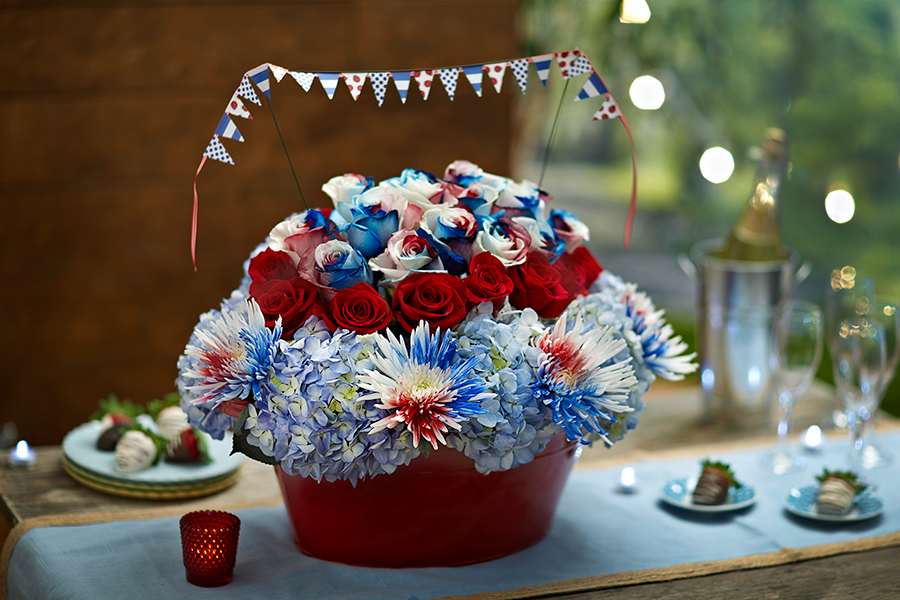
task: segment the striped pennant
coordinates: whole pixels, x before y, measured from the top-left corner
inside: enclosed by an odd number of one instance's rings
[[[225,111],[228,114],[252,120],[253,118],[240,98],[237,93],[234,93]]]
[[[433,81],[435,70],[427,70],[425,71],[412,71],[412,77],[416,82],[424,100],[427,100]]]
[[[365,73],[341,73],[340,77],[343,78],[354,101],[358,99],[360,93],[365,83],[367,74]]]
[[[543,55],[532,57],[532,61],[537,71],[543,86],[546,87],[546,83],[549,75],[549,71],[554,57],[552,53]]]
[[[245,74],[238,89],[237,88],[236,94],[256,104],[261,106],[261,103],[251,84],[247,74]]]
[[[484,65],[484,69],[494,86],[497,93],[500,93],[506,68],[508,63],[504,61],[503,62],[488,64]]]
[[[607,89],[599,77],[596,71],[592,71],[588,80],[574,101],[578,101],[609,93]]]
[[[285,75],[288,71],[282,67],[269,63],[268,65],[270,69],[275,77],[277,82],[280,83]]]
[[[470,66],[463,66],[461,68],[466,77],[474,89],[478,97],[482,97],[482,85],[484,65],[472,65]]]
[[[523,94],[526,93],[528,73],[529,58],[526,58],[514,60],[509,62],[509,66],[511,67],[517,82]]]
[[[218,136],[242,142],[245,140],[227,113],[224,113],[214,133]]]
[[[264,93],[268,99],[271,97],[270,92],[270,87],[268,75],[268,62],[253,69],[247,73],[251,81],[256,84],[260,91]]]
[[[316,77],[316,73],[302,72],[290,71],[289,73],[300,86],[307,92],[311,89],[312,84]]]
[[[391,75],[401,99],[401,101],[404,105],[406,100],[410,82],[411,72],[407,71],[402,71],[398,72],[392,72]]]
[[[379,107],[382,106],[385,95],[390,74],[389,72],[375,72],[367,74],[371,82]]]
[[[607,94],[607,99],[600,108],[593,116],[591,120],[605,120],[615,118],[622,118],[622,114],[616,102],[612,99],[611,95]]]
[[[334,94],[341,74],[332,72],[330,73],[318,73],[319,80],[329,99],[333,99]]]
[[[218,136],[214,134],[214,135],[204,152],[203,156],[211,158],[215,160],[229,164],[234,165],[234,162],[221,143]]]
[[[461,67],[450,67],[452,68],[438,69],[437,72],[444,87],[451,101],[454,99],[458,76]]]

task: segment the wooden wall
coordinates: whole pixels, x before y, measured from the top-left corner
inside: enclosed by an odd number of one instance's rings
[[[254,120],[234,119],[246,142],[224,142],[236,166],[209,161],[199,178],[200,220],[196,273],[192,270],[189,248],[193,177],[204,149],[243,73],[266,61],[294,70],[329,71],[408,69],[495,61],[523,55],[515,40],[517,4],[514,0],[351,2],[170,2],[0,1],[0,200],[0,260],[3,310],[0,320],[0,424],[13,420],[31,444],[56,444],[110,393],[142,403],[173,391],[177,360],[200,313],[215,307],[238,284],[243,260],[279,220],[303,208],[268,107],[249,104]],[[509,72],[502,95],[487,86],[480,100],[462,77],[452,104],[438,83],[426,104],[412,89],[405,107],[391,86],[380,109],[369,86],[355,103],[342,83],[330,102],[317,81],[307,94],[288,77],[273,86],[272,105],[305,194],[311,205],[327,205],[320,186],[334,175],[356,171],[382,180],[409,166],[440,173],[450,161],[465,157],[493,172],[508,173],[515,85]]]

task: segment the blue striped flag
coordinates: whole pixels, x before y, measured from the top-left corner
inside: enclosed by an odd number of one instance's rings
[[[484,65],[472,65],[470,66],[463,66],[462,69],[466,77],[474,89],[478,97],[482,97],[482,81]]]
[[[550,67],[554,58],[554,54],[546,54],[544,55],[536,56],[531,59],[536,69],[543,86],[546,87],[546,84],[549,74]]]
[[[403,104],[405,104],[408,92],[411,74],[412,73],[408,71],[391,72],[392,77]]]
[[[270,86],[268,76],[268,62],[247,72],[247,75],[259,89],[262,92],[269,98],[271,97],[270,92]]]
[[[245,140],[227,113],[223,113],[222,117],[215,131],[216,135],[241,142]]]
[[[609,93],[607,89],[599,77],[596,71],[592,71],[588,80],[574,101],[578,101]]]
[[[329,73],[318,73],[318,77],[329,99],[333,99],[334,94],[340,77],[340,73]]]

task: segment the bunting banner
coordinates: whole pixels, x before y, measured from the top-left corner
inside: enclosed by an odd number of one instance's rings
[[[208,159],[233,165],[234,161],[221,142],[222,138],[240,141],[245,141],[230,116],[237,116],[247,119],[253,118],[242,99],[261,106],[256,89],[269,100],[271,96],[269,71],[279,84],[287,74],[308,93],[317,78],[329,99],[333,99],[340,79],[344,80],[353,100],[357,100],[368,78],[371,82],[377,104],[382,106],[389,80],[393,80],[402,103],[405,104],[410,86],[414,84],[427,102],[436,73],[451,101],[455,98],[459,74],[462,73],[478,97],[482,97],[484,77],[486,73],[496,92],[500,94],[506,70],[510,69],[522,93],[526,93],[529,65],[533,65],[542,84],[545,88],[554,62],[564,80],[587,74],[588,78],[574,101],[603,97],[604,102],[591,119],[595,121],[619,119],[626,130],[631,148],[633,170],[631,195],[625,230],[625,249],[629,248],[636,201],[637,183],[637,166],[632,135],[626,119],[615,100],[583,52],[577,49],[497,62],[420,70],[360,72],[322,72],[292,71],[267,62],[246,72],[228,104],[204,152],[194,180],[194,203],[191,246],[192,257],[196,271],[196,245],[198,202],[196,187],[197,177]]]

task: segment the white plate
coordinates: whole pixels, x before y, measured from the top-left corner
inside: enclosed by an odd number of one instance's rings
[[[101,431],[100,421],[91,421],[80,426],[69,432],[63,440],[62,447],[64,454],[71,462],[85,470],[109,479],[145,484],[172,485],[198,482],[225,476],[240,467],[244,458],[242,454],[230,455],[232,448],[231,434],[227,433],[222,441],[214,440],[204,433],[197,433],[206,437],[208,451],[211,461],[205,464],[171,463],[162,459],[155,465],[136,473],[126,474],[115,470],[115,453],[97,450],[96,443]]]
[[[751,485],[744,483],[741,488],[730,487],[724,503],[717,505],[707,505],[694,503],[692,498],[693,490],[696,485],[697,478],[682,477],[667,481],[660,487],[660,499],[669,504],[687,510],[702,512],[725,512],[743,509],[755,503],[757,499],[755,488]]]
[[[853,522],[872,518],[882,513],[884,509],[884,502],[882,498],[873,493],[863,492],[855,498],[852,508],[848,513],[839,515],[819,513],[817,509],[816,503],[819,486],[814,484],[793,489],[785,496],[784,505],[787,510],[796,515],[821,521],[842,522]]]

